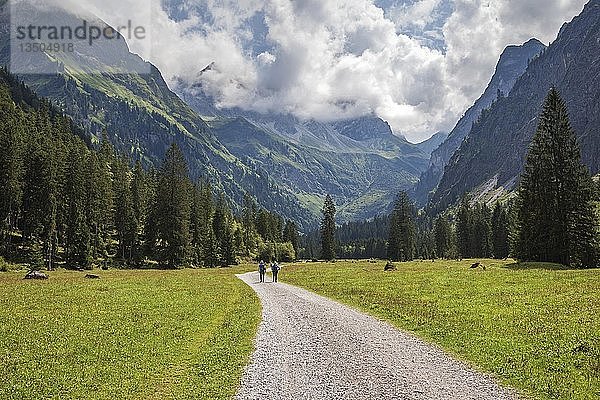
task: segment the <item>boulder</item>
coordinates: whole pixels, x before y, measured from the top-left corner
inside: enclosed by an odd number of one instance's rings
[[[26,279],[45,280],[49,278],[48,275],[45,274],[39,271],[31,271],[23,278]]]
[[[388,261],[384,268],[384,271],[396,271],[397,269],[397,267],[390,261]]]
[[[470,268],[472,269],[476,269],[477,268],[482,267],[483,270],[487,270],[486,269],[485,265],[482,264],[478,262],[473,264],[472,264]]]

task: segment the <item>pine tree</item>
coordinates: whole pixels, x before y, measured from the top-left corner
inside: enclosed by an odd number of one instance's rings
[[[436,252],[437,257],[444,258],[448,258],[450,254],[451,242],[451,228],[450,224],[446,218],[440,215],[435,221],[434,226],[434,232]]]
[[[336,257],[335,239],[336,225],[335,219],[336,209],[334,202],[331,196],[327,194],[322,211],[322,218],[320,230],[321,236],[321,258],[328,261],[334,260]]]
[[[510,225],[509,216],[506,208],[499,203],[497,203],[494,209],[492,219],[492,230],[493,256],[497,259],[504,259],[509,256],[510,248],[509,244],[510,242]]]
[[[416,247],[416,229],[414,221],[414,209],[406,192],[400,192],[396,200],[394,209],[390,217],[390,227],[388,241],[388,249],[387,254],[389,259],[393,261],[409,261],[414,259]]]
[[[191,184],[189,181],[187,165],[181,150],[176,144],[172,144],[167,152],[159,174],[156,200],[158,237],[161,243],[160,260],[170,268],[177,268],[185,265],[188,260],[190,240],[190,210],[191,206],[190,195]]]
[[[581,162],[580,151],[575,134],[570,125],[567,108],[556,89],[552,88],[546,98],[537,131],[530,146],[519,189],[519,221],[518,256],[521,260],[551,262],[567,265],[592,267],[598,264],[598,225],[593,204],[592,182],[588,170]]]

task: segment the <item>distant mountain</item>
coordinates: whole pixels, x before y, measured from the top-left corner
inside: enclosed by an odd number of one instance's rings
[[[448,139],[448,133],[444,132],[438,132],[428,139],[416,145],[423,152],[430,157],[433,152],[443,143]]]
[[[425,205],[430,195],[437,187],[444,173],[444,169],[471,129],[473,124],[477,121],[483,110],[489,108],[499,95],[505,96],[510,92],[518,78],[524,73],[530,61],[536,57],[547,47],[536,39],[532,39],[520,46],[510,46],[505,49],[500,58],[493,76],[484,93],[464,115],[442,144],[432,152],[428,169],[421,175],[418,183],[415,188],[414,197],[420,205]]]
[[[583,161],[588,165],[593,173],[599,173],[600,167],[600,0],[591,0],[585,7],[582,13],[561,29],[557,39],[537,58],[532,61],[523,75],[518,79],[510,93],[499,98],[489,110],[484,112],[456,153],[452,157],[431,202],[436,209],[442,209],[458,200],[463,193],[475,191],[479,196],[485,192],[496,193],[514,188],[523,166],[527,150],[537,126],[537,118],[548,90],[555,85],[568,105],[572,125],[581,143]]]
[[[409,143],[405,138],[394,135],[389,125],[384,121],[374,116],[328,123],[323,123],[313,120],[303,121],[290,115],[274,114],[262,114],[236,109],[217,109],[211,99],[201,91],[201,82],[187,87],[181,81],[174,90],[207,121],[218,139],[231,153],[248,164],[259,166],[269,171],[270,177],[286,190],[295,194],[300,202],[318,217],[324,195],[331,194],[337,203],[339,222],[369,218],[389,212],[394,196],[401,190],[410,190],[426,167],[428,155],[416,145]]]

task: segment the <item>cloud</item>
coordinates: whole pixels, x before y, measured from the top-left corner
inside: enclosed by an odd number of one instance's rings
[[[395,131],[414,141],[422,140],[439,130],[450,130],[461,115],[483,91],[492,74],[499,56],[506,45],[522,43],[534,36],[547,43],[554,39],[561,25],[581,11],[585,0],[448,0],[386,1],[385,11],[370,0],[120,0],[102,15],[109,23],[119,15],[132,15],[152,3],[152,50],[132,44],[132,49],[157,65],[170,83],[181,80],[190,84],[199,83],[223,107],[235,107],[262,112],[290,112],[300,118],[326,120],[356,117],[374,112],[390,123]],[[200,75],[205,67],[214,62],[214,68]]]

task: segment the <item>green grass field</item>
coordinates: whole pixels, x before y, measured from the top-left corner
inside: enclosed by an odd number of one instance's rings
[[[101,280],[86,280],[81,272],[51,272],[49,281],[23,281],[24,273],[0,273],[0,399],[230,399],[238,387],[242,371],[253,348],[253,340],[260,317],[260,305],[252,290],[233,275],[240,270],[218,270],[148,271],[101,271]]]
[[[485,260],[486,270],[471,270],[469,261],[458,262],[446,261],[397,264],[399,271],[383,273],[384,262],[373,264],[366,262],[338,262],[334,264],[309,264],[286,267],[282,272],[281,279],[358,308],[386,320],[399,327],[413,332],[428,341],[438,344],[459,358],[484,371],[490,372],[503,382],[519,389],[525,394],[540,399],[600,399],[600,270],[564,270],[548,265],[518,266],[509,262]]]

